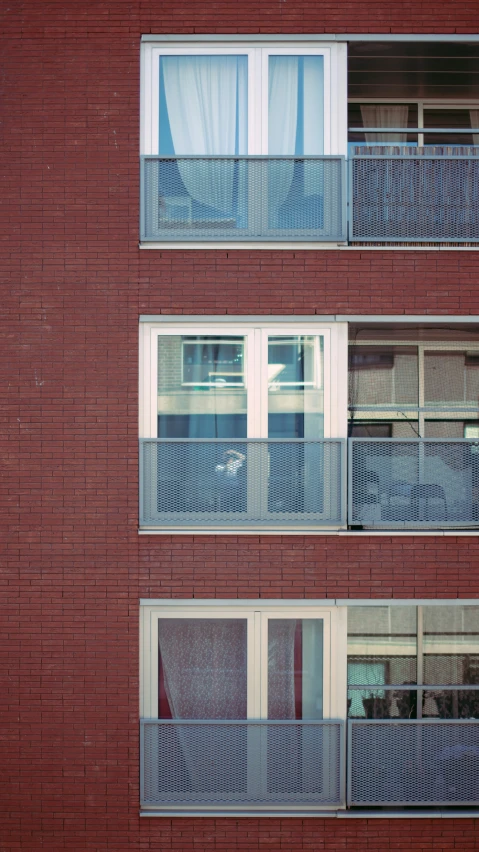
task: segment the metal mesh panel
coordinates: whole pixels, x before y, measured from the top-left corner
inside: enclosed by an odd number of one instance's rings
[[[143,722],[141,780],[142,806],[159,807],[171,806],[254,805],[340,805],[342,801],[342,723],[334,721],[302,722],[213,721],[209,722],[147,720]]]
[[[479,805],[479,722],[471,721],[351,721],[349,722],[348,783],[348,804],[353,805]]]
[[[345,159],[339,156],[305,157],[191,157],[142,157],[142,208],[141,239],[145,241],[226,240],[346,240]]]
[[[341,524],[344,519],[344,502],[342,494],[342,476],[344,469],[342,457],[344,441],[329,439],[319,441],[243,440],[161,440],[147,439],[140,442],[140,463],[142,476],[140,490],[140,524],[185,525],[185,524],[222,525],[261,523]],[[235,464],[228,463],[232,450],[235,454]]]
[[[351,168],[352,223],[351,240],[378,241],[479,242],[479,155],[475,154],[414,156],[401,154],[387,155],[360,155],[352,158]]]
[[[393,526],[435,528],[465,526],[477,526],[479,522],[479,459],[477,442],[469,440],[441,440],[350,439],[350,467],[349,520],[350,524],[371,527],[389,527]]]

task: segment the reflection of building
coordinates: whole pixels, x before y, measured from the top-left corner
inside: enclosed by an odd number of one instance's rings
[[[136,1],[80,5],[26,1],[4,15],[7,166],[4,170],[9,229],[3,258],[5,334],[2,338],[9,447],[4,449],[3,553],[7,723],[2,844],[10,852],[190,851],[309,848],[370,852],[399,847],[439,852],[472,847],[479,800],[479,313],[477,252],[479,245],[479,38],[473,9],[381,3],[329,7],[323,4],[170,4],[168,10]]]

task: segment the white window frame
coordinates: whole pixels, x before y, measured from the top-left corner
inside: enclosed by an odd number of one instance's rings
[[[267,623],[270,618],[311,619],[322,619],[324,623],[323,666],[323,719],[345,719],[347,704],[347,607],[336,607],[331,601],[206,601],[183,600],[149,601],[140,601],[140,717],[158,719],[158,623],[160,619],[177,618],[246,619],[248,623],[247,646],[248,661],[247,680],[247,719],[267,719]]]
[[[245,383],[248,394],[248,418],[247,437],[267,437],[268,431],[267,389],[268,385],[266,372],[257,380],[255,374],[256,367],[251,354],[261,353],[262,364],[267,364],[267,336],[324,335],[324,438],[347,438],[347,323],[339,322],[335,323],[304,321],[278,322],[278,319],[249,321],[245,318],[237,322],[225,323],[221,316],[216,322],[208,318],[203,325],[199,316],[194,322],[174,321],[166,323],[150,322],[140,322],[140,383],[139,438],[157,438],[158,336],[224,335],[226,339],[242,335],[245,339]]]
[[[217,42],[209,44],[206,36],[204,46],[199,47],[195,45],[171,47],[171,43],[145,42],[141,44],[141,67],[140,154],[145,155],[158,155],[159,103],[159,56],[244,55],[248,57],[248,154],[268,154],[267,63],[269,55],[315,55],[324,57],[324,154],[347,154],[347,43],[327,42],[306,44],[302,42],[292,47],[292,42],[256,42],[249,47],[242,43],[219,46]]]
[[[348,99],[348,103],[371,105],[375,104],[382,105],[393,104],[416,105],[418,109],[418,125],[419,131],[415,133],[412,129],[409,135],[416,135],[418,147],[424,147],[424,135],[428,133],[431,134],[432,130],[424,127],[424,112],[430,109],[455,110],[479,109],[479,100],[470,99],[466,100],[441,99],[435,100],[430,98],[426,99],[410,98],[363,98],[353,97]],[[379,144],[399,144],[397,143],[378,143]],[[387,132],[387,128],[385,128],[380,132]],[[352,142],[349,145],[362,144]],[[369,145],[376,143],[366,143]],[[403,145],[406,143],[398,143]]]

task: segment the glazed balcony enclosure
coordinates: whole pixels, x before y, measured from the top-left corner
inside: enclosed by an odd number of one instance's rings
[[[479,240],[479,51],[477,44],[415,41],[337,43],[314,41],[275,45],[258,39],[200,45],[144,44],[151,78],[145,77],[146,86],[141,165],[141,242],[147,247],[157,243],[258,243],[421,244],[477,244]]]
[[[145,415],[140,446],[140,527],[144,530],[338,531],[342,529],[427,530],[479,529],[479,327],[476,322],[415,321],[404,323],[396,319],[366,318],[347,322],[325,318],[308,319],[234,318],[226,325],[223,318],[210,318],[202,325],[197,319],[145,323],[142,329],[146,383],[142,385]]]
[[[142,645],[143,673],[141,737],[141,792],[143,811],[159,814],[330,814],[349,808],[474,808],[479,806],[479,608],[476,601],[402,601],[174,600],[142,603]]]

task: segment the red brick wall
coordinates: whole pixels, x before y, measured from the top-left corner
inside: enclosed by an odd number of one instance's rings
[[[12,0],[1,9],[5,130],[2,197],[5,225],[1,264],[3,329],[0,341],[4,427],[0,439],[4,471],[0,518],[1,547],[3,694],[3,817],[0,852],[107,852],[241,850],[428,850],[476,849],[473,820],[414,820],[138,819],[138,597],[477,597],[478,538],[377,537],[137,537],[137,343],[139,314],[479,313],[478,252],[378,251],[138,251],[138,52],[141,32],[474,32],[479,3],[387,2],[312,3],[288,0],[155,3],[136,0],[50,0]]]

